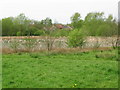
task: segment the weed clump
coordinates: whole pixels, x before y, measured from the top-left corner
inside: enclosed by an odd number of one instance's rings
[[[112,60],[110,59],[115,59],[116,57],[116,55],[115,54],[105,53],[100,53],[95,55],[96,58],[108,59]]]

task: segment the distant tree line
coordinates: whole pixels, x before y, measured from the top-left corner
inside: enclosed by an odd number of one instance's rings
[[[43,28],[46,24],[47,25],[48,24],[44,22],[46,22],[51,23],[51,19],[47,18],[45,20],[39,21],[31,20],[27,18],[24,14],[21,14],[16,17],[12,17],[4,18],[2,20],[2,35],[5,36],[20,36],[35,35],[42,35],[44,33]]]
[[[97,12],[93,13],[88,13],[86,17],[85,16],[85,20],[82,20],[80,15],[79,13],[75,13],[71,18],[72,23],[70,24],[74,26],[74,28],[78,29],[82,29],[83,30],[90,36],[110,36],[117,35],[118,33],[118,24],[116,20],[117,19],[114,19],[112,15],[109,15],[107,18],[105,17],[103,12]]]
[[[80,13],[76,13],[69,19],[71,19],[71,23],[66,25],[72,27],[72,30],[60,29],[56,29],[52,31],[52,36],[68,36],[72,31],[77,30],[77,31],[82,30],[86,35],[91,36],[113,36],[118,34],[118,24],[115,18],[114,19],[112,15],[110,15],[107,17],[105,17],[103,12],[90,12],[92,13],[88,13],[84,20],[82,19]],[[11,17],[3,18],[0,22],[2,21],[2,36],[36,36],[45,35],[51,31],[53,29],[51,27],[55,24],[53,24],[51,19],[49,18],[47,18],[43,20],[39,21],[35,20],[31,20],[22,13],[16,17]]]

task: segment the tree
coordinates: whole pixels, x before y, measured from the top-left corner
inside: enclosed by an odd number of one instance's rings
[[[71,17],[71,21],[74,22],[78,22],[80,20],[81,16],[78,12],[76,13]]]
[[[53,30],[51,28],[52,24],[52,20],[50,18],[46,18],[46,19],[41,21],[41,22],[44,26],[45,33],[46,37],[45,39],[45,43],[47,47],[48,52],[48,54],[50,50],[51,51],[53,47],[54,39],[53,37],[52,39],[52,34]]]
[[[44,35],[45,33],[45,31],[43,30],[38,30],[33,34],[36,36]]]
[[[114,21],[113,20],[113,16],[111,15],[110,14],[106,20],[108,22]]]
[[[88,22],[95,19],[96,20],[104,20],[103,16],[104,14],[104,12],[91,12],[90,14],[89,12],[85,18],[85,21]]]
[[[30,36],[34,35],[35,32],[39,30],[38,28],[31,26],[29,26],[25,33],[25,35]]]
[[[74,28],[78,29],[82,27],[83,21],[81,18],[81,15],[79,13],[75,13],[71,18],[71,23]]]
[[[41,31],[44,27],[43,20],[42,21],[38,21],[34,20],[32,21],[34,26],[34,27],[40,29]]]
[[[68,45],[71,47],[78,47],[82,48],[82,47],[85,43],[85,33],[82,31],[84,30],[80,30],[76,29],[78,30],[74,30],[70,32],[68,39]]]
[[[85,16],[85,21],[84,22],[86,29],[87,27],[87,32],[89,32],[89,35],[92,36],[110,36],[117,35],[117,26],[116,21],[111,14],[110,16],[109,14],[108,18],[105,18],[104,13],[102,12],[94,12],[92,13],[88,13],[86,17]]]
[[[41,25],[42,23],[44,26],[44,30],[46,30],[49,34],[50,29],[52,25],[52,20],[51,19],[47,17],[46,19],[41,21]]]
[[[104,13],[103,12],[99,13],[100,12],[91,12],[93,13],[88,13],[86,17],[85,16],[85,20],[84,23],[87,29],[87,33],[88,32],[90,36],[96,36],[97,34],[97,30],[101,25],[104,21],[104,15],[103,17]]]
[[[29,25],[31,21],[22,13],[16,17],[14,21],[14,23],[15,27],[14,25],[15,29],[16,29],[21,32],[21,36],[25,35],[25,31],[27,30]]]
[[[13,27],[13,17],[10,17],[2,19],[2,35],[4,36],[13,35],[14,34]]]

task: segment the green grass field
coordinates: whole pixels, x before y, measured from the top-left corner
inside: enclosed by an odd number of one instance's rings
[[[102,51],[104,52],[99,51],[81,52],[64,54],[60,53],[50,53],[49,55],[44,53],[34,53],[28,54],[28,53],[8,54],[4,54],[3,57],[2,65],[3,69],[3,88],[117,88],[118,86],[118,61],[116,60],[117,58],[117,51],[115,50],[111,50],[113,51]]]

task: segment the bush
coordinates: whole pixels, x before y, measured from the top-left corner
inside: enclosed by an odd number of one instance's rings
[[[85,45],[85,32],[81,31],[83,30],[76,30],[78,29],[71,31],[68,37],[68,45],[71,47],[81,47],[79,48],[83,47],[84,43]]]
[[[70,31],[69,30],[61,29],[57,29],[59,30],[55,30],[52,34],[52,36],[58,37],[63,36],[68,36]]]
[[[45,34],[44,30],[37,30],[34,34],[35,36],[44,35]]]
[[[29,36],[34,35],[35,32],[39,30],[38,28],[34,27],[30,27],[25,31],[25,35]]]
[[[17,36],[21,36],[21,32],[19,30],[17,33]]]

